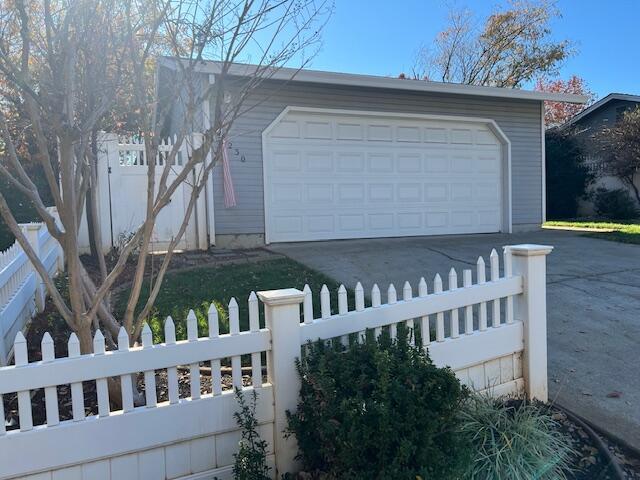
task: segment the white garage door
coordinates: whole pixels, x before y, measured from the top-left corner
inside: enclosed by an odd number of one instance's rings
[[[486,123],[397,116],[290,110],[264,132],[265,215],[267,242],[498,232],[503,226],[502,144]]]

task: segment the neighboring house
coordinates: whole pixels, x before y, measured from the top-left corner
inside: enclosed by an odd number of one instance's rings
[[[580,143],[585,154],[587,167],[596,175],[596,179],[591,188],[595,189],[601,187],[609,189],[615,189],[619,188],[630,189],[630,187],[624,184],[620,179],[604,174],[604,167],[603,160],[599,157],[597,148],[593,138],[604,128],[611,127],[628,111],[637,108],[640,104],[640,95],[634,95],[615,93],[611,93],[584,110],[560,127],[564,129],[571,128],[574,136]],[[579,214],[589,215],[593,213],[593,206],[591,201],[580,201]],[[634,182],[640,189],[640,173],[634,178]]]
[[[578,95],[475,86],[362,75],[303,70],[281,69],[252,93],[255,106],[237,120],[229,138],[233,148],[229,158],[238,206],[225,208],[221,168],[216,169],[206,201],[206,219],[195,229],[208,238],[198,246],[257,245],[274,242],[522,231],[538,228],[544,220],[544,100],[584,103],[586,98]],[[220,66],[215,62],[202,63],[203,82],[214,82]],[[230,73],[238,78],[253,71],[250,65],[234,65]],[[206,128],[210,105],[203,105],[202,118]],[[164,58],[164,68],[171,68],[173,60]],[[124,208],[135,208],[130,200]],[[177,100],[174,110],[181,110]]]

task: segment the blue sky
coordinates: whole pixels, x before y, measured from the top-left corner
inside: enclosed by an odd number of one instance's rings
[[[403,71],[410,71],[416,52],[422,44],[428,44],[445,25],[450,6],[466,7],[484,15],[489,13],[493,6],[505,3],[500,1],[458,0],[454,2],[442,0],[335,0],[335,12],[324,30],[322,49],[311,65],[312,69],[394,76]],[[575,73],[584,78],[591,89],[600,98],[611,92],[640,94],[640,0],[560,0],[557,5],[563,16],[551,24],[554,38],[572,40],[577,50],[576,55],[566,61],[561,70],[561,77],[566,78]]]

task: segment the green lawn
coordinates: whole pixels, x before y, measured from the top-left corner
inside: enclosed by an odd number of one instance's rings
[[[550,221],[545,223],[544,226],[574,228],[585,229],[585,236],[593,237],[613,241],[625,243],[640,244],[640,220],[636,220],[627,222],[614,222],[607,220],[598,220],[580,221],[569,220],[567,221]]]
[[[186,339],[186,316],[190,308],[194,310],[198,319],[200,336],[208,335],[207,314],[210,303],[214,302],[218,310],[220,321],[220,333],[228,333],[228,304],[231,298],[235,297],[239,306],[241,330],[248,329],[248,309],[247,300],[251,291],[256,291],[292,287],[301,289],[308,283],[314,294],[314,313],[318,314],[320,310],[319,293],[322,285],[326,284],[332,294],[332,311],[337,312],[337,290],[340,285],[324,275],[287,258],[278,259],[242,264],[232,264],[216,267],[206,267],[180,272],[167,273],[152,313],[149,323],[154,333],[154,342],[160,342],[164,340],[163,327],[165,317],[171,314],[176,326],[176,335],[178,339]],[[127,299],[126,292],[116,300],[116,312],[122,313]],[[149,284],[145,283],[141,298],[147,298]],[[349,291],[349,308],[353,310],[353,292]],[[263,326],[263,313],[261,308],[261,326]]]

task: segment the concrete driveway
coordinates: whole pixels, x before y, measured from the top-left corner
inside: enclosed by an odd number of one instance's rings
[[[444,279],[452,265],[459,271],[474,265],[478,256],[483,255],[487,264],[490,251],[508,244],[533,243],[553,245],[555,249],[548,259],[548,330],[549,384],[551,397],[633,447],[640,449],[640,245],[630,245],[583,237],[578,233],[559,231],[539,231],[534,233],[357,240],[300,243],[274,245],[270,248],[324,273],[350,287],[361,281],[366,291],[376,282],[384,292],[391,281],[399,292],[405,280],[409,280],[415,290],[420,277],[424,275],[430,285],[434,275],[439,272]]]

